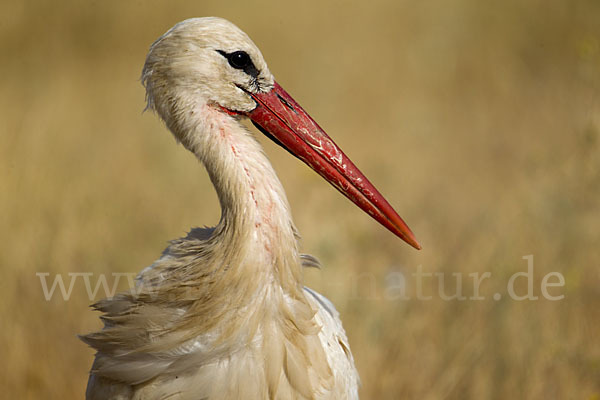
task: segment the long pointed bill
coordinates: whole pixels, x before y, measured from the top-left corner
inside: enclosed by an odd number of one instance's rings
[[[260,130],[308,165],[354,203],[391,231],[416,249],[421,249],[421,247],[408,227],[387,201],[323,130],[276,81],[274,87],[269,93],[250,94],[257,103],[257,107],[247,114]]]

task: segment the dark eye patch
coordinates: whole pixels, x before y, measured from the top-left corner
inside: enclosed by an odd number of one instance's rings
[[[249,55],[244,51],[237,51],[230,53],[220,50],[216,50],[227,59],[231,67],[242,70],[247,74],[256,79],[260,73],[253,63]]]

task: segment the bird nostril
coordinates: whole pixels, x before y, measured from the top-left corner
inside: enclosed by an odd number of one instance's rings
[[[286,100],[281,96],[278,93],[277,96],[282,103],[290,109],[296,114],[298,114],[298,111]]]

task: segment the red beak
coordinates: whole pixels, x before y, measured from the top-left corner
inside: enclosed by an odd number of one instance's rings
[[[251,94],[257,104],[256,108],[247,114],[253,122],[261,131],[308,165],[354,203],[391,231],[416,249],[421,249],[421,247],[408,227],[387,201],[323,130],[276,81],[274,87],[269,93]]]

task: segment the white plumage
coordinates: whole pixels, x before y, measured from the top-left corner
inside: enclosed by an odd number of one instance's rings
[[[88,400],[125,399],[149,400],[168,399],[357,399],[359,381],[347,338],[336,310],[327,299],[302,285],[302,267],[316,265],[316,259],[299,253],[296,232],[282,186],[257,141],[240,122],[248,116],[261,130],[301,159],[372,216],[414,246],[419,247],[411,233],[387,202],[310,117],[274,80],[259,50],[239,28],[220,18],[197,18],[178,23],[151,46],[142,75],[149,108],[158,114],[177,139],[204,164],[218,194],[222,210],[221,220],[215,228],[193,229],[186,237],[173,241],[160,259],[139,274],[136,288],[95,304],[105,324],[104,329],[81,338],[98,351],[91,371],[86,396]]]

